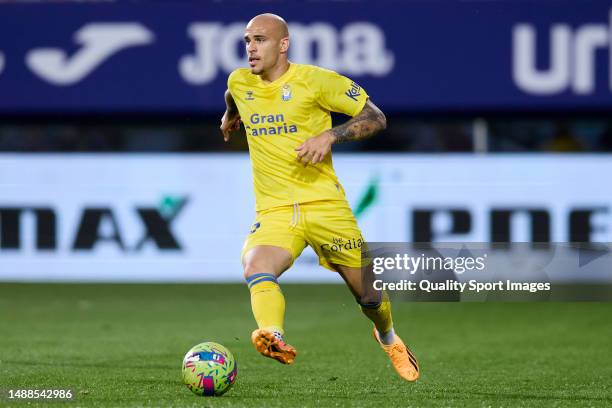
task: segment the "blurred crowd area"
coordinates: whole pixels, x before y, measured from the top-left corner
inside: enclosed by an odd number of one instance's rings
[[[388,116],[388,127],[382,134],[367,140],[335,146],[335,151],[367,152],[413,152],[417,153],[486,151],[491,152],[612,152],[612,119],[551,119],[547,118],[529,119],[480,119],[480,131],[476,130],[475,119],[409,119],[404,116],[392,116]],[[229,143],[224,143],[219,130],[219,118],[207,118],[172,120],[152,123],[148,120],[121,120],[117,122],[93,120],[76,122],[46,121],[29,122],[25,121],[0,122],[0,152],[222,152],[247,150],[246,138],[243,132],[236,133]]]

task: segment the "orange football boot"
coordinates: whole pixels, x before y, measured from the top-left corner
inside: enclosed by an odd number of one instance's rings
[[[293,364],[297,353],[296,349],[279,338],[271,331],[263,329],[256,329],[252,334],[251,339],[253,344],[258,352],[265,356],[276,360],[283,364]]]
[[[376,328],[374,328],[374,336],[377,341],[385,352],[389,357],[397,373],[404,379],[412,382],[417,380],[420,375],[420,370],[416,358],[409,348],[405,345],[399,336],[395,333],[395,339],[393,343],[389,345],[386,345],[381,342]]]

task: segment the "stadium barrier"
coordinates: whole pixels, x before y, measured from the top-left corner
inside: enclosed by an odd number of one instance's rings
[[[0,159],[0,281],[242,281],[239,255],[254,218],[254,202],[248,156],[243,154],[161,155],[123,155],[1,154]],[[333,162],[367,241],[396,242],[428,241],[437,242],[612,242],[612,192],[601,177],[612,172],[612,157],[603,155],[497,155],[493,157],[477,157],[470,155],[369,155],[336,154]],[[308,249],[284,279],[288,281],[337,281],[336,275],[318,267],[313,251]],[[609,266],[595,262],[578,274],[576,268],[557,266],[552,278],[567,281],[587,281],[610,280]],[[329,245],[339,247],[356,238],[340,236],[330,238]]]

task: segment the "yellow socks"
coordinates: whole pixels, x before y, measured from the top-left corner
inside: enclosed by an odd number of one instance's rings
[[[283,334],[285,307],[285,299],[274,275],[267,273],[259,273],[253,275],[246,279],[251,295],[251,301],[252,311],[259,328],[277,332]]]
[[[381,302],[365,303],[366,304],[360,303],[362,312],[373,322],[378,332],[383,343],[388,344],[392,343],[394,338],[393,325],[391,310],[391,304],[388,297],[385,292]]]
[[[251,295],[251,301],[252,311],[259,328],[277,332],[283,335],[284,329],[285,299],[274,275],[267,273],[258,273],[246,279]],[[394,340],[393,324],[391,310],[391,305],[388,296],[384,293],[381,302],[364,303],[360,303],[362,312],[373,322],[379,334],[381,341],[386,344],[391,344]]]

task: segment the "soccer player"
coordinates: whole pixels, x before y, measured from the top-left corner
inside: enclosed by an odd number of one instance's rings
[[[289,268],[307,245],[311,246],[318,256],[321,265],[340,274],[360,305],[363,312],[374,324],[374,336],[389,357],[399,375],[410,382],[419,378],[419,368],[414,356],[394,331],[389,300],[379,295],[375,302],[366,298],[362,283],[361,250],[364,240],[332,165],[331,148],[333,144],[364,139],[386,128],[386,118],[379,108],[372,103],[364,89],[349,79],[332,71],[309,65],[296,64],[288,60],[289,34],[286,22],[275,14],[262,14],[255,17],[247,24],[244,37],[250,68],[240,68],[230,74],[225,95],[226,108],[220,127],[226,142],[243,123],[249,146],[256,200],[256,218],[242,250],[244,273],[251,295],[252,310],[258,327],[252,334],[252,341],[257,351],[284,364],[292,364],[297,354],[295,348],[283,341],[285,301],[277,281],[278,277]],[[330,112],[339,112],[353,117],[345,123],[332,128]]]

